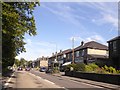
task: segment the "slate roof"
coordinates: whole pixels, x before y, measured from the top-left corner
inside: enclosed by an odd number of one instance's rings
[[[79,46],[75,48],[75,51],[82,49],[89,48],[97,49],[104,50],[108,50],[108,47],[107,46],[94,41],[91,41],[86,43],[82,46]]]
[[[71,52],[71,49],[69,49],[62,51],[60,54],[60,52],[56,55],[58,56],[64,54]]]
[[[112,41],[120,39],[120,36],[118,36],[114,38],[106,42],[108,42],[108,43]]]

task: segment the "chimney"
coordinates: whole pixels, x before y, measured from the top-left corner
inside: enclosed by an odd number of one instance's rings
[[[54,56],[54,53],[52,53],[52,56]]]
[[[62,50],[60,50],[60,53],[62,53]]]
[[[57,52],[54,53],[57,54]]]
[[[82,42],[81,40],[81,46],[85,45],[84,44],[83,40]]]

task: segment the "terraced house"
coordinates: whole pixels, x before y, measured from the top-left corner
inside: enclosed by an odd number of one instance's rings
[[[71,52],[71,49],[69,49],[62,51],[61,49],[60,52],[57,53],[56,51],[55,55],[53,52],[52,55],[53,56],[49,57],[48,64],[49,68],[52,67],[50,68],[57,66],[61,67],[65,62],[68,62],[72,60],[73,59],[67,59],[67,55],[68,57],[67,53]]]
[[[65,65],[69,63],[67,62],[71,62],[71,64],[74,60],[74,63],[83,63],[87,64],[88,63],[92,63],[94,62],[100,65],[101,65],[101,66],[106,64],[106,66],[109,62],[108,57],[108,47],[104,45],[94,41],[92,41],[85,43],[82,41],[80,46],[79,46],[75,48],[73,49],[75,50],[69,49],[62,51],[61,49],[59,53],[52,54],[52,56],[50,57],[48,62],[50,67],[59,66]],[[73,50],[74,52],[74,59],[73,56]]]

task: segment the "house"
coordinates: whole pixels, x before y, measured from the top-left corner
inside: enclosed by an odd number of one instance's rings
[[[48,64],[49,68],[51,68],[57,66],[61,67],[65,62],[69,62],[70,60],[66,58],[68,57],[67,53],[71,51],[71,49],[69,49],[62,51],[61,49],[60,52],[54,54],[54,52],[50,58],[49,56]]]
[[[70,50],[65,53],[66,57],[65,63],[66,62],[72,62],[73,58],[72,60],[73,56],[73,52],[71,48]]]
[[[32,62],[32,67],[40,67],[40,59],[38,58]]]
[[[56,63],[59,63],[55,60],[57,60],[57,51],[54,55],[54,53],[52,53],[52,56],[48,58],[48,68],[52,68],[59,65]]]
[[[107,61],[108,57],[108,47],[104,45],[94,41],[92,41],[85,43],[82,41],[80,46],[76,47],[74,50],[74,62],[77,63],[81,63],[81,62],[85,63],[85,64],[94,62],[98,63],[103,64],[107,63],[108,59]]]
[[[41,56],[43,57],[39,58],[37,58],[34,62],[33,60],[34,67],[48,67],[48,57]]]
[[[44,56],[40,58],[40,67],[44,67],[48,68],[48,57],[44,57]]]
[[[58,58],[57,57],[59,65],[59,66],[62,71],[62,66],[67,62],[71,62],[69,61],[71,60],[67,59],[67,53],[71,51],[71,49],[69,49],[62,51],[61,49],[57,56]]]
[[[111,65],[117,69],[120,69],[120,36],[118,36],[108,41],[109,51],[109,57]]]

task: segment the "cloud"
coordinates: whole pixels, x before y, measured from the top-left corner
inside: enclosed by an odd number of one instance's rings
[[[38,42],[35,43],[35,44],[40,46],[51,47],[56,47],[56,45],[57,44],[48,42],[42,41]]]
[[[55,46],[56,48],[56,44],[53,42],[39,41],[32,41],[31,39],[27,39],[25,40],[27,44],[25,45],[26,51],[25,53],[22,53],[15,58],[18,58],[19,59],[23,57],[24,58],[27,60],[34,60],[40,57],[45,56],[50,56],[52,52],[55,52],[56,50]]]
[[[101,43],[105,45],[107,45],[107,43],[105,39],[100,35],[94,32],[92,32],[91,35],[90,35],[86,37],[74,36],[70,37],[71,42],[72,41],[74,37],[74,41],[80,43],[78,42],[84,41],[85,43],[91,41],[95,41]]]
[[[118,27],[118,19],[109,14],[105,14],[104,13],[103,18],[102,20],[105,22],[103,23],[109,23],[116,27]]]
[[[76,26],[82,28],[80,29],[85,30],[84,24],[83,26],[80,20],[87,19],[85,17],[74,13],[77,13],[76,9],[73,8],[69,2],[69,4],[67,3],[68,4],[64,3],[57,3],[53,5],[52,3],[47,4],[49,3],[46,4],[46,3],[43,4],[42,2],[41,6],[46,9],[50,11],[51,13],[55,14],[58,18],[59,19],[62,21],[66,22],[64,23],[69,23]]]
[[[106,2],[99,3],[91,2],[91,4],[90,2],[88,6],[94,9],[98,9],[99,13],[99,15],[98,15],[94,18],[91,19],[91,21],[100,25],[106,24],[110,24],[115,27],[117,28],[118,26],[118,6],[117,2],[115,3],[116,2],[112,3],[109,3],[111,2],[105,3]]]
[[[70,3],[55,3],[53,6],[53,3],[42,3],[41,6],[57,16],[60,20],[66,22],[64,23],[68,23],[76,26],[80,28],[80,30],[85,31],[87,31],[86,26],[83,22],[83,21],[90,22],[90,23],[93,22],[94,24],[102,26],[103,25],[109,24],[116,28],[118,28],[118,6],[117,2],[104,2],[100,1],[102,2],[81,2],[72,4]],[[89,11],[90,9],[90,13]]]
[[[70,37],[71,42],[74,38],[74,41],[82,41],[83,39],[81,37],[77,36],[74,36]]]
[[[41,0],[41,2],[119,2],[119,0]]]

